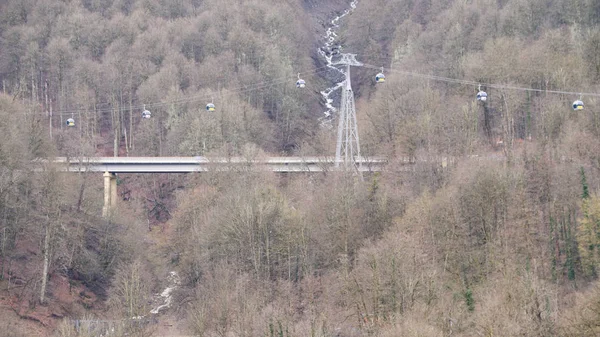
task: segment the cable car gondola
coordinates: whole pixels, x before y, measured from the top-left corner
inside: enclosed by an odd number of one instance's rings
[[[582,110],[584,109],[584,105],[583,101],[579,100],[577,100],[573,102],[573,110]]]
[[[479,91],[477,94],[477,100],[479,101],[483,101],[483,102],[487,101],[487,93],[484,91]]]
[[[582,100],[581,101],[581,96],[580,94],[580,98],[577,100],[573,102],[572,106],[574,111],[581,110],[585,109],[584,108],[584,104]]]
[[[298,79],[296,83],[296,87],[299,88],[304,88],[306,84],[306,83],[302,78],[301,80],[300,75],[298,72]]]
[[[375,80],[376,78],[376,83],[384,83],[385,81],[385,76],[383,72],[384,70],[383,66],[381,69],[381,72],[376,75]]]
[[[69,127],[74,127],[75,125],[75,120],[72,118],[68,118],[66,121],[66,125]]]
[[[481,85],[478,86],[478,91],[477,96],[476,96],[478,101],[486,102],[487,100],[487,96],[488,96],[486,92],[482,90],[481,89]]]
[[[150,119],[151,117],[151,112],[147,110],[144,110],[142,113],[142,118],[145,119]]]
[[[208,111],[212,111],[211,112],[216,110],[216,109],[215,105],[211,102],[212,103],[208,103],[206,106],[206,110]]]

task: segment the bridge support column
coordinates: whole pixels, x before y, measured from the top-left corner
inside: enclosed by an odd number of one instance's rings
[[[112,215],[112,211],[116,208],[117,200],[117,182],[115,174],[110,172],[105,172],[103,176],[104,176],[104,198],[103,217],[107,218]]]

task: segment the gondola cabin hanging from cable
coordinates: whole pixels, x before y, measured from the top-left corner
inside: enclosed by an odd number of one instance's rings
[[[68,118],[66,121],[66,125],[69,127],[74,127],[75,125],[75,120],[72,118]]]
[[[303,88],[307,85],[306,84],[305,80],[304,80],[300,78],[300,74],[298,72],[298,79],[296,83],[296,87],[299,88]]]
[[[584,105],[583,101],[579,100],[577,100],[573,102],[572,106],[575,111],[579,110],[583,110],[584,109]]]
[[[484,91],[479,91],[477,94],[477,100],[479,101],[483,101],[483,102],[487,101],[487,93]]]
[[[487,93],[485,91],[481,90],[481,85],[478,85],[478,91],[477,96],[476,96],[478,101],[482,101],[483,102],[487,101]]]
[[[376,75],[375,80],[376,78],[376,83],[384,83],[385,81],[385,76],[383,72],[383,66],[381,69],[381,72]]]
[[[206,106],[206,110],[209,111],[215,111],[216,109],[215,105],[212,103],[208,103]]]
[[[151,117],[151,112],[147,110],[144,110],[142,113],[142,118],[145,119],[150,119]]]

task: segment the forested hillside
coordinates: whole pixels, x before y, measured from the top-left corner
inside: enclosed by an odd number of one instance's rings
[[[364,0],[345,29],[347,49],[358,53],[367,64],[389,67],[394,84],[373,92],[373,70],[359,72],[361,88],[369,94],[369,104],[377,109],[368,109],[366,120],[373,128],[374,143],[400,146],[403,151],[425,150],[457,155],[477,152],[483,145],[493,145],[501,139],[510,151],[514,141],[533,138],[537,144],[548,145],[555,149],[568,138],[576,137],[592,146],[599,135],[600,121],[594,112],[597,96],[583,98],[590,111],[580,114],[569,113],[569,106],[579,95],[550,95],[545,90],[597,93],[600,74],[600,30],[599,25],[600,5],[595,1],[378,1]],[[421,78],[418,75],[432,75],[480,83],[490,96],[488,104],[479,107],[474,100],[478,87]],[[488,88],[486,84],[536,89],[540,91],[511,90],[493,87]],[[579,130],[566,137],[565,129],[571,127]],[[405,72],[418,73],[411,76]]]
[[[600,328],[600,3],[592,0],[359,0],[355,9],[338,22],[337,39],[342,53],[355,53],[364,66],[351,68],[363,155],[387,155],[385,171],[360,178],[340,172],[288,175],[252,170],[180,175],[119,175],[119,207],[111,219],[102,219],[102,181],[99,173],[65,174],[40,159],[58,156],[222,156],[333,155],[337,129],[322,126],[322,91],[332,84],[318,49],[331,20],[351,5],[346,1],[124,0],[6,0],[0,2],[0,280],[0,336],[99,336],[100,327],[83,323],[76,332],[73,320],[101,319],[116,329],[114,335],[285,336],[599,336]],[[160,293],[169,285],[169,304],[159,311]],[[307,88],[295,88],[298,73],[307,81]],[[386,83],[375,83],[375,73],[385,72]],[[586,106],[575,111],[571,103],[580,99]],[[487,101],[476,100],[479,90],[487,92]],[[207,103],[215,103],[216,111],[206,111]],[[143,110],[151,111],[152,118],[142,119]],[[75,127],[65,125],[73,117]]]
[[[308,80],[314,68],[310,59],[314,43],[306,16],[300,2],[256,1],[4,1],[0,18],[1,45],[0,72],[4,92],[26,100],[30,110],[40,114],[53,114],[53,127],[63,131],[66,118],[75,118],[78,130],[65,133],[54,130],[61,154],[83,151],[111,154],[125,152],[135,155],[188,155],[219,151],[238,153],[244,144],[252,142],[270,151],[291,150],[311,133],[311,108],[315,106],[314,97],[301,97],[292,91],[297,72],[305,71]],[[140,123],[143,107],[149,108],[155,118],[154,122]],[[206,104],[213,101],[219,108],[215,114],[203,113]],[[67,147],[72,140],[85,146],[75,149]]]

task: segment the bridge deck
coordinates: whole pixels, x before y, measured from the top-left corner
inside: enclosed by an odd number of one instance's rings
[[[338,170],[334,158],[330,157],[270,157],[259,159],[251,159],[240,157],[225,158],[221,157],[105,157],[71,158],[59,157],[52,162],[64,167],[64,171],[75,172],[100,172],[123,173],[184,173],[213,171],[258,170],[266,170],[276,172],[320,172]],[[387,161],[384,157],[371,157],[369,158],[360,158],[356,161],[360,164],[360,172],[380,171]]]

